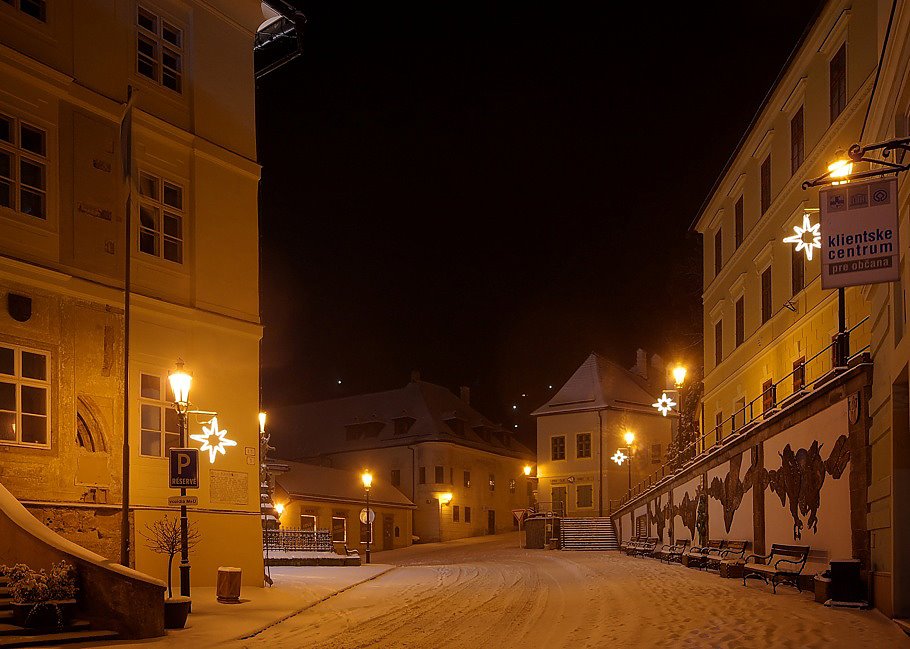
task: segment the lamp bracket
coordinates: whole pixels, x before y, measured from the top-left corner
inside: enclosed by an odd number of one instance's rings
[[[847,155],[853,163],[864,162],[880,166],[880,168],[854,173],[844,176],[838,176],[836,181],[831,179],[832,171],[830,170],[815,179],[806,180],[801,184],[804,190],[811,187],[827,185],[837,182],[843,182],[868,178],[882,177],[891,174],[896,174],[910,169],[910,162],[904,163],[905,154],[910,151],[910,137],[903,137],[866,145],[854,144],[847,150]]]

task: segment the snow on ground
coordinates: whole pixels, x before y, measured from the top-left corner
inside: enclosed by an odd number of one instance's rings
[[[349,648],[354,647],[475,649],[479,647],[511,648],[654,647],[910,647],[910,640],[882,615],[874,611],[832,610],[814,602],[813,596],[783,586],[777,595],[755,580],[744,588],[740,580],[722,580],[716,575],[647,559],[630,558],[613,553],[561,552],[519,549],[516,534],[383,552],[376,559],[399,567],[327,600],[252,637],[224,646],[277,649],[287,647]]]
[[[519,549],[517,533],[418,546],[373,554],[374,565],[357,567],[272,567],[275,586],[264,589],[244,588],[239,605],[217,604],[212,588],[193,588],[194,611],[185,630],[169,632],[166,638],[104,646],[219,647],[258,649],[334,648],[507,649],[610,647],[734,648],[771,647],[910,648],[910,640],[879,612],[828,609],[790,587],[780,587],[777,595],[758,581],[722,580],[715,574],[612,553],[565,552]]]

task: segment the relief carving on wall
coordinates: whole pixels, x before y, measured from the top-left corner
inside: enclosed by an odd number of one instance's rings
[[[661,498],[659,495],[655,501],[653,517],[657,527],[658,534],[658,538],[662,540],[664,539],[663,533],[666,521],[665,514],[666,516],[666,508],[661,506]]]
[[[847,435],[841,435],[836,441],[827,460],[822,460],[821,455],[822,446],[816,439],[808,449],[801,448],[795,453],[788,443],[780,454],[781,468],[768,471],[763,479],[779,497],[782,506],[787,506],[789,500],[789,509],[794,522],[794,539],[799,540],[804,524],[802,519],[808,515],[805,525],[817,532],[820,493],[827,475],[831,475],[834,479],[840,479],[850,460]]]
[[[754,459],[743,480],[740,480],[740,474],[743,452],[730,459],[728,472],[722,481],[717,475],[713,478],[708,489],[708,495],[722,504],[724,521],[726,532],[730,532],[735,513],[740,506],[746,493],[753,487],[756,477],[760,476],[761,471]]]
[[[696,538],[697,506],[699,496],[702,490],[700,484],[696,489],[694,497],[690,496],[688,491],[685,492],[679,504],[675,506],[675,509],[682,519],[683,525],[689,530],[691,539]]]

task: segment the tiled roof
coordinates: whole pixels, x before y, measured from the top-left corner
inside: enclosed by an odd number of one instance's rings
[[[549,401],[532,413],[536,416],[558,413],[598,409],[609,407],[655,413],[651,405],[657,397],[650,392],[646,382],[639,376],[598,354],[592,352],[583,363]]]
[[[502,455],[532,460],[535,454],[515,439],[508,430],[488,419],[446,388],[423,381],[412,381],[403,388],[281,408],[270,413],[271,442],[278,457],[293,459],[306,458],[338,452],[406,445],[430,441],[448,442]]]

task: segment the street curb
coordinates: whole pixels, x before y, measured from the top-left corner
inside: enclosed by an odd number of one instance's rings
[[[367,582],[372,581],[390,572],[399,566],[392,566],[372,576],[349,585],[339,590],[329,594],[294,611],[252,632],[239,637],[235,639],[237,641],[250,639],[269,629],[290,619],[309,609],[314,607],[332,598]]]

